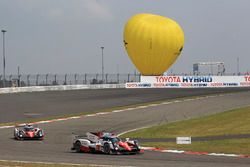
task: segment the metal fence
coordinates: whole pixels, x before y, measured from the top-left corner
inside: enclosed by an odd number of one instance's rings
[[[62,74],[64,75],[58,74],[47,74],[25,75],[7,75],[5,78],[5,87],[14,87],[35,86],[41,86],[62,85],[67,85],[88,84],[116,84],[130,82],[139,82],[140,80],[140,74],[134,73],[136,74],[105,74],[103,77],[102,74]],[[3,77],[4,76],[0,75],[0,87],[3,87]]]

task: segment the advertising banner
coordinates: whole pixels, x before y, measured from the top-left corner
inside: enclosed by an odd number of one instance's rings
[[[126,88],[198,88],[205,87],[209,88],[224,87],[250,87],[250,76],[141,76],[141,82],[126,83]]]

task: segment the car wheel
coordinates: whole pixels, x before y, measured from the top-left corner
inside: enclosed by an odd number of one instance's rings
[[[16,140],[24,140],[24,138],[19,136],[18,134],[16,137]]]
[[[139,147],[138,141],[136,140],[135,139],[134,144],[135,148],[138,150],[140,150]]]
[[[24,140],[24,133],[21,131],[20,131],[16,134],[17,140]]]
[[[80,141],[77,141],[75,144],[75,148],[76,152],[81,152],[81,148],[80,150],[81,147],[81,145]]]
[[[111,151],[110,146],[108,143],[105,143],[103,147],[103,150],[105,154],[110,154]]]

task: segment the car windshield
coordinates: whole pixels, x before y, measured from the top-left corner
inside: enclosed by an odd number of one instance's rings
[[[24,127],[24,130],[27,131],[33,131],[35,129],[32,127]]]
[[[116,137],[114,138],[109,139],[112,141],[110,142],[116,143],[122,140],[119,139],[121,138]]]

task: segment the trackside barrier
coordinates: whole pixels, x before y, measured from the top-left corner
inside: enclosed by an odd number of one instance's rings
[[[90,89],[103,89],[120,88],[125,88],[125,84],[97,84],[93,85],[68,85],[50,86],[40,86],[22,87],[18,87],[4,88],[0,88],[0,94],[12,93],[27,92],[33,92],[50,91],[56,91],[73,90]]]
[[[132,82],[126,83],[126,88],[216,88],[221,87],[219,88],[230,87],[250,87],[250,75],[245,75],[247,76],[141,76],[141,82]]]

